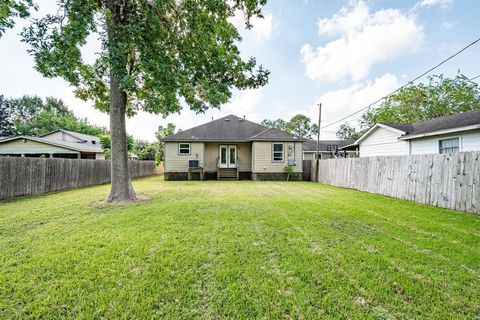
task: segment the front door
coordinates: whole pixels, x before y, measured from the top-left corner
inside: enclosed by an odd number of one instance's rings
[[[220,145],[219,148],[219,167],[222,168],[236,168],[237,166],[237,146],[235,145]]]

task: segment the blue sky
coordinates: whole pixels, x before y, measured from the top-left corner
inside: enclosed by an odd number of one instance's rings
[[[324,125],[334,121],[361,108],[410,80],[480,36],[480,21],[476,15],[480,12],[480,0],[450,0],[384,1],[276,0],[270,1],[264,9],[265,19],[254,19],[254,30],[242,31],[244,40],[240,45],[244,57],[255,56],[257,60],[271,71],[269,84],[261,89],[236,92],[230,102],[218,110],[213,110],[201,115],[197,115],[185,108],[180,115],[173,115],[166,118],[141,113],[127,121],[127,130],[137,138],[154,140],[154,133],[158,126],[172,121],[182,130],[231,113],[259,122],[265,118],[289,118],[298,113],[306,114],[315,120],[318,116],[316,104],[322,101]],[[0,41],[0,92],[8,97],[18,97],[24,94],[36,94],[43,97],[50,96],[64,99],[77,115],[97,124],[108,126],[108,116],[92,108],[90,103],[81,101],[75,98],[70,87],[61,79],[47,79],[40,76],[33,68],[33,60],[26,52],[27,46],[21,42],[18,34],[28,22],[20,22],[15,29],[9,31]],[[470,77],[480,75],[480,44],[477,44],[438,69],[435,74],[443,73],[447,76],[454,76],[459,71]],[[88,61],[92,59],[97,43],[92,39],[83,50]],[[54,1],[37,0],[42,10],[39,15],[55,9]],[[322,139],[333,138],[338,125],[327,128],[322,134]],[[232,19],[233,23],[242,28],[241,16]],[[356,125],[354,116],[349,122]]]

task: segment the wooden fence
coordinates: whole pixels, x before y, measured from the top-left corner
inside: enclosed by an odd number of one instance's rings
[[[316,161],[312,161],[312,180],[331,185],[359,190],[412,201],[439,207],[458,210],[471,213],[480,213],[480,152],[464,152],[466,153],[379,157],[319,160],[319,178],[315,179],[315,171]]]
[[[110,173],[111,164],[109,160],[54,159],[31,158],[25,157],[0,157],[0,199],[4,199],[18,196],[39,194],[48,192],[102,184],[110,182]],[[130,161],[132,176],[134,178],[156,174],[156,166],[154,161]]]

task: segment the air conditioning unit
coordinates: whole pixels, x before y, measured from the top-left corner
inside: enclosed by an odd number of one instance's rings
[[[189,160],[188,165],[189,163],[189,168],[199,168],[199,160]]]

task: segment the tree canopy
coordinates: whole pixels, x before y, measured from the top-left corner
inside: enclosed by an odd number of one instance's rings
[[[342,125],[337,133],[337,138],[348,139],[356,139],[377,122],[383,122],[406,123],[423,121],[438,117],[447,116],[462,112],[473,110],[480,110],[480,88],[478,84],[469,80],[466,76],[459,74],[453,78],[446,78],[442,75],[429,77],[428,83],[421,83],[405,87],[398,92],[388,97],[379,107],[370,109],[363,113],[359,122],[359,128],[356,129],[347,123]]]
[[[37,6],[33,2],[33,0],[2,0],[0,3],[0,39],[6,31],[6,29],[14,27],[16,17],[17,18],[27,18],[30,14],[30,9],[32,8],[36,10]]]
[[[127,114],[133,114],[139,110],[165,115],[181,111],[180,95],[193,111],[202,112],[211,107],[217,108],[230,99],[232,88],[245,89],[258,87],[267,83],[269,73],[262,66],[258,67],[254,58],[243,61],[236,43],[242,39],[229,19],[239,10],[244,11],[247,20],[254,15],[260,15],[259,5],[266,1],[237,0],[230,2],[209,0],[159,1],[73,0],[59,3],[58,13],[37,20],[22,33],[24,41],[29,44],[36,63],[37,70],[47,77],[62,77],[76,87],[76,95],[83,100],[93,100],[98,109],[109,111],[109,75],[113,74],[127,98]],[[95,62],[89,65],[82,59],[81,48],[86,42],[87,35],[97,33],[103,45]]]
[[[0,119],[8,118],[8,122],[6,122],[1,126],[3,135],[16,135],[39,136],[58,129],[63,129],[97,136],[107,131],[106,128],[90,124],[87,120],[76,117],[63,101],[52,97],[48,97],[44,100],[37,96],[25,96],[20,98],[4,99],[0,99],[0,108],[6,107],[6,111],[1,113]]]

